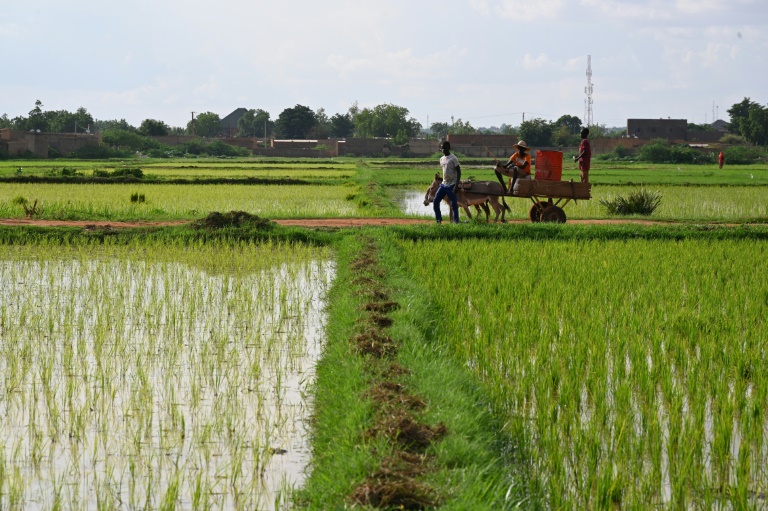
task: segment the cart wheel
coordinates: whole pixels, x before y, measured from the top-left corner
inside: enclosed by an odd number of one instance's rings
[[[529,211],[529,217],[532,223],[537,223],[541,221],[541,213],[544,208],[544,203],[534,203],[531,207]]]
[[[566,223],[566,215],[562,208],[553,205],[548,207],[541,212],[541,222],[562,223]]]

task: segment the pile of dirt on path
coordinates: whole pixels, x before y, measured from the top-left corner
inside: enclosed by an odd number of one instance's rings
[[[191,224],[196,228],[217,229],[237,227],[246,227],[260,229],[270,229],[275,225],[271,221],[243,211],[232,211],[225,213],[213,211],[207,217],[195,221]]]
[[[358,258],[352,261],[353,282],[363,299],[356,324],[356,333],[350,340],[357,354],[368,361],[370,385],[365,394],[373,403],[374,421],[363,434],[363,438],[384,438],[393,451],[382,459],[380,466],[356,485],[347,501],[353,506],[367,506],[379,509],[400,509],[423,510],[439,506],[443,499],[434,488],[424,482],[425,476],[436,469],[432,455],[428,454],[428,448],[448,434],[447,427],[441,423],[431,427],[418,416],[428,406],[424,400],[410,391],[404,377],[410,373],[395,361],[401,344],[387,333],[395,321],[388,315],[401,306],[390,298],[384,283],[385,274],[377,258],[377,248],[372,240],[368,240]]]

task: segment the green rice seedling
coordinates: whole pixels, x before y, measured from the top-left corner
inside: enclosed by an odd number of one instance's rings
[[[661,202],[661,194],[658,192],[653,192],[646,189],[641,189],[631,193],[626,197],[619,196],[611,200],[607,199],[600,199],[600,203],[606,210],[609,215],[629,215],[636,214],[649,216],[657,209]]]
[[[144,203],[146,200],[145,194],[137,192],[133,192],[130,197],[130,201],[133,203]]]
[[[37,217],[49,219],[106,219],[110,220],[167,219],[190,219],[202,216],[212,211],[245,211],[266,218],[323,217],[348,217],[357,215],[356,205],[344,199],[347,191],[341,186],[293,185],[269,186],[222,185],[141,185],[141,194],[152,198],[152,208],[136,208],[134,202],[126,203],[124,198],[135,192],[136,185],[126,184],[24,184],[6,183],[0,190],[0,217],[20,217],[22,212],[8,201],[17,195],[28,195],[33,192],[46,207],[37,213]]]
[[[441,327],[435,332],[438,343],[450,346],[458,360],[472,368],[494,398],[494,408],[514,431],[525,431],[531,493],[550,507],[572,508],[629,507],[760,507],[758,496],[768,482],[762,468],[768,461],[763,437],[768,424],[758,409],[764,407],[767,381],[753,376],[768,370],[766,358],[754,348],[766,342],[765,300],[768,281],[753,276],[763,274],[768,247],[760,241],[708,240],[551,241],[517,240],[513,241],[457,240],[401,243],[412,278],[431,290]],[[444,279],[444,260],[463,270],[452,273],[448,289]],[[508,258],[523,262],[516,266],[499,265]]]
[[[311,383],[311,365],[321,351],[322,299],[334,273],[328,249],[278,243],[229,245],[217,244],[188,247],[139,243],[130,246],[74,247],[5,246],[0,257],[0,367],[4,367],[0,395],[10,397],[1,401],[0,430],[5,441],[2,453],[19,471],[19,477],[3,475],[7,492],[0,500],[3,509],[55,492],[54,486],[66,488],[75,507],[117,507],[117,502],[131,502],[133,507],[170,508],[194,494],[200,508],[251,508],[268,506],[282,486],[277,455],[270,462],[256,456],[250,446],[298,445],[306,435],[302,385]],[[290,450],[286,455],[299,465],[307,461]],[[301,480],[292,468],[288,480]]]

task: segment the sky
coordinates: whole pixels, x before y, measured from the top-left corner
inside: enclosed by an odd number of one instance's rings
[[[585,119],[586,64],[591,55],[594,124],[625,127],[627,118],[674,118],[700,124],[718,118],[730,120],[726,110],[746,97],[762,105],[768,104],[768,0],[390,0],[376,3],[369,0],[218,0],[150,0],[82,2],[0,0],[0,115],[26,116],[39,98],[45,110],[76,110],[83,106],[96,119],[124,119],[137,127],[145,118],[159,119],[172,126],[185,126],[193,113],[212,112],[224,117],[238,107],[266,109],[275,120],[283,110],[299,104],[332,115],[346,112],[355,102],[362,109],[388,103],[403,107],[422,125],[461,119],[475,127],[519,125],[521,121],[539,118],[552,121],[565,114]]]

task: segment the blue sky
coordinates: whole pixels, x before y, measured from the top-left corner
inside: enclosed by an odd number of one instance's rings
[[[137,126],[145,118],[160,119],[173,126],[184,126],[193,112],[211,111],[223,116],[239,107],[265,109],[275,119],[283,109],[300,104],[332,114],[346,112],[355,101],[362,108],[389,102],[406,108],[422,124],[461,118],[476,127],[520,123],[523,117],[553,120],[566,113],[584,118],[587,55],[591,55],[595,123],[624,127],[627,118],[683,117],[694,123],[712,122],[713,102],[718,117],[728,120],[727,108],[746,97],[768,105],[768,0],[575,0],[325,1],[181,0],[74,2],[0,0],[0,47],[4,48],[0,76],[0,115],[27,115],[39,98],[47,110],[86,108],[96,119],[124,119]]]

